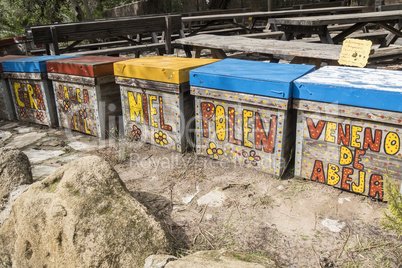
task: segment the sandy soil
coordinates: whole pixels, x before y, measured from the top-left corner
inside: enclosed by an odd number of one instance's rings
[[[120,152],[120,156],[126,155],[127,160],[114,166],[130,191],[158,217],[165,224],[176,243],[177,253],[184,255],[197,250],[224,248],[240,250],[268,256],[275,259],[280,266],[297,267],[399,267],[402,262],[402,241],[393,233],[384,231],[379,223],[387,204],[317,183],[293,178],[291,168],[282,180],[255,170],[246,169],[196,156],[192,153],[182,154],[141,144],[140,148],[129,149],[130,155],[126,152]],[[220,199],[208,205],[198,204],[203,196],[211,192],[218,193]],[[106,153],[103,149],[102,154],[115,159],[115,153],[109,149]],[[328,227],[324,224],[334,222],[334,229]],[[215,197],[209,196],[211,203]]]

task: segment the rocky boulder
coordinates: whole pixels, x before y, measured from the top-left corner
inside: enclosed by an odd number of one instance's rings
[[[5,198],[14,190],[20,185],[29,184],[33,182],[30,163],[28,157],[18,149],[10,148],[1,148],[0,151],[0,201]]]
[[[168,239],[161,226],[152,215],[148,214],[146,208],[133,198],[116,172],[108,163],[98,157],[92,156],[78,159],[61,168],[45,179],[30,186],[28,190],[14,202],[10,216],[0,229],[0,266],[29,267],[143,267],[145,258],[152,254],[169,251],[171,247]]]

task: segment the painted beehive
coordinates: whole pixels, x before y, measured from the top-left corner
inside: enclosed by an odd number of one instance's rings
[[[400,140],[402,132],[402,76],[400,71],[381,70],[331,66],[322,68],[295,81],[294,86],[294,102],[293,107],[298,110],[296,152],[295,175],[330,185],[349,191],[377,198],[383,200],[383,180],[387,178],[401,182],[402,164],[402,153],[400,149]]]
[[[119,87],[115,82],[114,78],[113,63],[123,60],[125,58],[101,56],[84,56],[82,57],[72,58],[48,61],[47,66],[48,78],[52,80],[56,104],[57,113],[60,126],[87,134],[103,138],[107,136],[118,127],[118,119],[121,115],[121,105]]]
[[[295,116],[289,108],[292,91],[292,81],[313,70],[314,66],[284,64],[255,62],[231,59],[226,59],[219,62],[191,71],[190,76],[191,94],[195,95],[196,129],[196,153],[216,159],[229,161],[245,167],[253,167],[277,176],[281,176],[290,157],[290,151],[294,144]]]
[[[9,86],[9,84],[3,73],[3,71],[1,63],[5,61],[23,58],[25,58],[28,56],[14,55],[7,55],[9,56],[0,57],[0,118],[6,119],[8,120],[12,120],[16,118],[14,105]]]
[[[211,59],[195,59],[159,56],[155,57],[142,58],[119,62],[114,64],[114,68],[116,77],[116,81],[120,86],[122,105],[125,135],[131,139],[138,141],[142,141],[181,152],[185,150],[191,139],[191,133],[186,130],[186,124],[191,125],[191,120],[194,114],[194,97],[191,96],[189,90],[189,70],[218,61]]]
[[[8,79],[13,100],[17,119],[21,121],[31,122],[51,126],[57,126],[57,119],[55,107],[54,96],[52,86],[47,78],[46,71],[46,61],[54,59],[67,58],[76,56],[40,56],[36,57],[32,57],[12,60],[2,62],[4,77]]]

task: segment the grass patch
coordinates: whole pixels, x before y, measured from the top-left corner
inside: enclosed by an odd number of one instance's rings
[[[399,185],[396,182],[392,182],[387,176],[384,182],[384,186],[385,198],[388,203],[388,209],[384,212],[384,216],[381,221],[381,225],[387,230],[392,230],[397,232],[399,238],[402,236],[402,196]]]

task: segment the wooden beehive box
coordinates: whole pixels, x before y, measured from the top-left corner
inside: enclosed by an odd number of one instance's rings
[[[21,121],[31,122],[49,126],[56,126],[58,125],[55,107],[54,96],[52,86],[47,78],[46,69],[46,61],[63,58],[76,57],[74,56],[39,56],[37,57],[33,57],[17,59],[2,62],[4,77],[8,79],[11,93],[14,104],[17,119]]]
[[[17,59],[25,58],[28,56],[16,55],[7,55],[9,56],[0,57],[0,118],[10,120],[12,120],[16,118],[14,105],[9,86],[9,84],[3,73],[3,71],[1,63],[5,61]]]
[[[119,86],[115,83],[113,71],[113,63],[124,60],[124,58],[103,56],[84,56],[80,57],[48,61],[47,66],[48,78],[52,80],[55,98],[57,113],[60,126],[87,134],[103,138],[107,137],[112,132],[118,129],[118,119],[121,115],[121,104]]]
[[[255,62],[233,59],[227,59],[204,67],[198,68],[190,72],[191,94],[195,95],[196,129],[196,153],[220,160],[229,161],[237,165],[255,168],[281,177],[291,156],[290,152],[294,144],[295,120],[294,113],[290,110],[290,104],[292,93],[292,81],[313,70],[314,66]]]
[[[322,68],[295,81],[294,86],[294,102],[293,107],[298,110],[297,121],[297,130],[295,175],[301,177],[367,196],[383,199],[383,182],[387,177],[400,183],[402,170],[402,153],[400,148],[402,129],[402,76],[400,71],[338,67],[331,66]]]
[[[146,142],[155,145],[183,152],[187,146],[191,146],[190,142],[192,133],[188,132],[186,128],[194,114],[194,98],[190,95],[189,88],[189,70],[218,61],[211,59],[197,59],[170,57],[159,56],[157,57],[140,58],[119,62],[114,64],[114,68],[116,77],[116,83],[120,84],[124,126],[125,135],[133,140]]]

